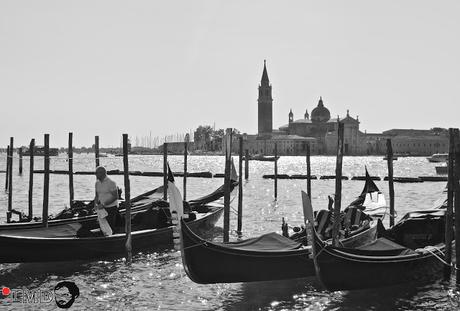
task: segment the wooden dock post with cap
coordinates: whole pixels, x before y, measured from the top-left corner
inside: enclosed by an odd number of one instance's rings
[[[309,198],[311,199],[311,171],[310,152],[310,145],[311,144],[307,143],[306,150],[306,156],[307,174],[307,193]]]
[[[231,158],[231,150],[232,132],[232,128],[226,128],[225,145],[225,167],[224,190],[224,212],[223,235],[223,241],[228,243],[229,239],[230,215],[230,190]]]
[[[95,161],[96,167],[99,167],[100,165],[100,161],[99,157],[100,159],[99,150],[99,136],[95,136]]]
[[[11,220],[12,214],[12,204],[13,184],[13,158],[14,142],[14,138],[10,136],[10,143],[8,157],[9,164],[8,169],[8,199],[7,216],[7,220],[8,224]]]
[[[73,171],[73,133],[70,132],[68,135],[68,162],[69,192],[69,207],[73,207],[72,206],[74,199],[74,192]]]
[[[33,216],[33,192],[34,162],[35,139],[31,139],[31,141],[29,147],[29,180],[28,201],[28,218],[31,220]]]
[[[344,125],[342,122],[338,122],[338,145],[337,149],[336,170],[335,190],[334,209],[333,218],[334,216],[332,236],[334,246],[338,246],[339,237],[340,221],[341,200],[342,180],[342,167],[343,151],[344,129]]]
[[[130,189],[129,171],[128,158],[128,134],[123,134],[123,156],[124,178],[125,205],[126,209],[125,218],[125,223],[126,241],[125,245],[127,253],[127,262],[131,264],[132,258],[132,249],[131,226],[131,212]]]
[[[50,173],[49,146],[49,134],[45,134],[44,137],[44,181],[43,190],[44,188],[43,197],[42,223],[44,227],[48,227],[48,215],[49,193],[49,179]]]
[[[274,146],[274,154],[275,158],[274,165],[274,196],[275,200],[277,200],[278,192],[278,165],[277,163],[278,159],[277,144],[275,141]]]
[[[23,171],[23,149],[21,146],[18,150],[19,158],[19,174],[22,175]]]
[[[183,200],[186,201],[186,195],[187,177],[187,170],[188,152],[189,135],[188,132],[185,136],[184,143],[184,167],[183,186]]]
[[[239,159],[238,188],[238,209],[237,228],[237,232],[238,236],[241,236],[242,232],[242,215],[243,193],[242,176],[243,172],[242,168],[243,164],[243,137],[239,135]]]
[[[389,222],[391,228],[394,225],[395,217],[395,204],[394,200],[395,198],[394,191],[393,170],[393,152],[391,139],[387,139],[386,145],[387,149],[387,155],[388,177],[389,188],[390,204],[390,217]]]
[[[167,153],[168,149],[166,141],[165,141],[163,145],[163,198],[166,202],[167,198],[168,179],[168,172]]]

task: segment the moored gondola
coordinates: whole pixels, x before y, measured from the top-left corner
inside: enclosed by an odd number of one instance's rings
[[[442,271],[445,265],[444,256],[445,245],[444,240],[444,210],[435,210],[414,212],[408,213],[393,227],[388,230],[380,227],[378,231],[378,239],[371,243],[353,249],[342,246],[338,247],[329,245],[321,241],[317,234],[313,234],[315,243],[313,248],[315,268],[317,276],[323,285],[329,290],[347,290],[371,288],[393,285],[413,281],[426,281],[442,275]]]
[[[183,264],[187,274],[194,282],[205,284],[217,283],[250,282],[289,279],[315,276],[311,247],[303,245],[306,238],[305,231],[298,233],[289,238],[276,233],[270,233],[254,238],[238,242],[222,243],[207,241],[197,235],[183,222],[181,226],[181,247]],[[375,240],[380,221],[369,222],[369,218],[355,206],[349,206],[347,213],[344,213],[344,227],[347,226],[346,237],[342,235],[341,244],[351,248],[366,244]],[[317,213],[317,228],[326,237],[330,234],[331,222],[331,211],[323,210]],[[369,191],[376,190],[366,183],[365,189]]]
[[[182,259],[185,270],[190,279],[197,283],[203,284],[266,281],[299,278],[315,276],[311,248],[300,243],[276,233],[265,234],[259,237],[238,242],[220,243],[206,241],[194,233],[183,220],[181,226],[181,243]],[[341,241],[343,245],[353,246],[357,244],[366,243],[375,239],[378,224],[374,223],[373,225],[359,232],[355,235]]]
[[[123,231],[123,224],[113,235],[105,237],[96,229],[91,231],[86,230],[87,236],[81,236],[83,226],[77,222],[46,228],[2,231],[0,235],[0,244],[3,250],[0,254],[0,263],[33,262],[64,261],[82,259],[94,260],[109,257],[116,257],[123,256],[126,252],[125,246],[126,240],[126,235]],[[153,213],[152,209],[145,211],[146,215],[138,214],[139,218],[133,217],[132,246],[132,251],[136,252],[161,247],[171,247],[173,242],[173,232],[170,218],[161,213]],[[188,225],[195,229],[208,228],[214,225],[222,214],[224,208],[220,205],[206,205],[207,211],[203,213],[192,212]],[[165,209],[164,212],[169,212],[169,209]]]
[[[57,226],[66,224],[79,223],[87,228],[92,229],[98,227],[97,216],[93,211],[93,201],[76,201],[75,206],[70,209],[62,211],[54,217],[51,216],[47,223],[49,227]],[[146,192],[131,199],[131,211],[132,215],[145,211],[150,208],[164,208],[169,206],[169,203],[161,199],[163,195],[163,185],[157,188]],[[209,194],[185,203],[186,207],[194,211],[202,211],[205,205],[218,200],[224,196],[223,186],[221,186]],[[43,227],[42,221],[38,220],[37,221],[21,222],[14,222],[0,225],[0,233],[5,230],[39,228]],[[121,216],[124,217],[125,211],[124,202],[121,202],[119,211]],[[232,180],[231,187],[231,191],[235,188],[238,183]]]

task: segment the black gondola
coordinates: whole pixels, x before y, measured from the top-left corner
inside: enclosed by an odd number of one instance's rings
[[[381,287],[414,281],[426,281],[440,275],[445,265],[444,258],[445,246],[444,242],[445,210],[437,210],[411,212],[404,216],[395,226],[388,230],[380,227],[378,231],[378,239],[367,245],[352,249],[344,247],[336,247],[323,243],[318,236],[314,233],[315,245],[313,249],[317,277],[328,290],[348,290]]]
[[[64,261],[82,259],[99,259],[109,257],[123,256],[126,252],[125,246],[126,240],[126,234],[120,231],[110,236],[105,237],[93,232],[87,237],[78,237],[77,232],[82,228],[80,223],[71,223],[63,225],[46,228],[3,231],[0,235],[0,244],[3,250],[0,254],[0,263],[33,262]],[[155,217],[154,213],[149,215],[141,215],[137,220],[133,216],[132,247],[133,252],[137,252],[160,247],[169,247],[173,245],[172,226],[168,217]],[[208,211],[204,213],[190,212],[191,219],[187,224],[196,230],[200,228],[208,228],[214,225],[223,213],[223,207],[215,205],[207,207]],[[142,213],[150,213],[150,209]]]
[[[197,283],[205,284],[218,283],[247,282],[263,281],[287,279],[315,276],[311,247],[306,247],[301,243],[275,233],[266,234],[259,237],[238,242],[224,243],[217,243],[204,240],[190,230],[183,221],[181,227],[181,243],[182,259],[185,270],[190,279]],[[356,230],[351,232],[349,237],[341,240],[341,244],[351,248],[363,245],[375,240],[379,220],[367,226],[357,226]],[[319,229],[325,236],[327,231],[326,224],[330,219],[330,211],[320,211],[317,216]],[[350,206],[349,211],[362,220],[366,219],[365,214],[360,212],[357,207]],[[367,181],[364,189],[373,192],[377,186],[371,187]],[[303,234],[296,234],[297,237],[307,237]]]
[[[92,209],[93,205],[92,201],[76,201],[74,207],[69,211],[65,210],[57,215],[57,217],[50,217],[48,224],[49,227],[74,223],[80,223],[84,226],[90,229],[97,228],[98,226],[97,217]],[[169,203],[161,199],[163,192],[163,185],[153,190],[148,191],[131,199],[131,213],[134,214],[144,211],[151,207],[155,207],[160,208],[165,207],[169,207]],[[204,206],[219,199],[224,196],[223,186],[221,186],[212,193],[188,202],[188,206],[186,207],[194,211],[202,211]],[[42,221],[38,220],[37,221],[21,222],[15,222],[0,225],[0,234],[3,230],[24,229],[39,228],[43,226]],[[121,202],[119,211],[121,216],[124,216],[125,210],[123,202]],[[233,181],[231,184],[231,192],[238,183]]]

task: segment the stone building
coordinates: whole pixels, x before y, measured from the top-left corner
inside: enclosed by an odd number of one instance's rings
[[[292,109],[288,112],[288,123],[281,126],[277,129],[273,129],[273,107],[272,86],[269,80],[266,62],[264,61],[263,73],[258,90],[258,135],[246,135],[245,146],[251,154],[259,154],[272,155],[276,143],[279,155],[305,155],[307,144],[310,144],[311,154],[336,155],[337,145],[337,130],[339,121],[344,123],[344,155],[381,155],[386,154],[386,140],[391,137],[394,153],[412,155],[428,155],[447,152],[448,144],[447,134],[445,129],[436,128],[429,130],[394,129],[380,133],[364,133],[359,130],[360,122],[358,117],[352,117],[347,109],[346,117],[331,118],[331,113],[325,105],[322,97],[320,97],[317,106],[312,110],[310,115],[307,108],[302,118],[295,119]]]

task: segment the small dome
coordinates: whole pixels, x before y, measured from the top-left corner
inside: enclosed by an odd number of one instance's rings
[[[314,122],[326,122],[330,120],[330,112],[325,106],[324,108],[322,97],[320,97],[320,99],[318,103],[318,106],[312,110],[311,115],[311,121]]]

